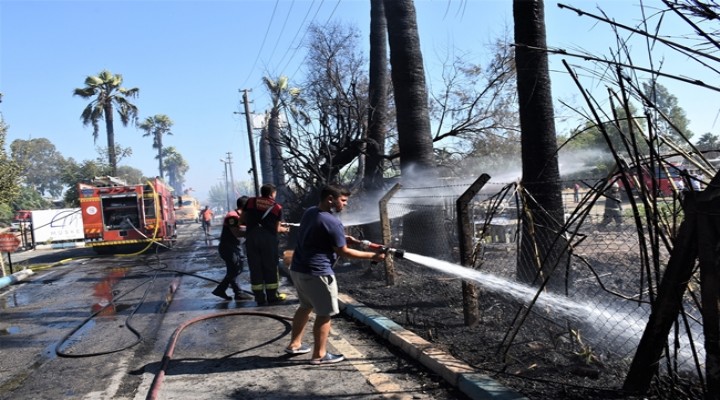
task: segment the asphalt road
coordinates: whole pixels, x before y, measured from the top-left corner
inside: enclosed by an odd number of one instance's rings
[[[215,243],[205,241],[198,224],[181,226],[178,244],[173,250],[142,255],[98,257],[86,248],[21,252],[12,255],[14,268],[31,267],[37,272],[27,280],[0,290],[0,399],[224,399],[375,399],[379,398],[446,399],[467,398],[442,379],[375,335],[372,330],[348,317],[334,318],[330,342],[331,348],[346,355],[347,361],[327,366],[311,366],[308,355],[289,357],[282,351],[289,341],[290,319],[296,307],[294,288],[286,283],[282,289],[290,295],[288,304],[271,307],[257,307],[254,302],[223,301],[209,294],[224,274],[224,265],[216,254]],[[249,286],[247,271],[240,276],[245,291]]]

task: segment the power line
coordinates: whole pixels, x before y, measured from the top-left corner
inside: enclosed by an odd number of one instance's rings
[[[247,77],[242,86],[244,87],[252,74],[252,73],[256,66],[261,54],[268,36],[270,29],[272,26],[275,15],[280,0],[276,0],[275,6],[274,6],[272,14],[266,30],[262,43],[252,67],[249,72]]]
[[[294,36],[285,52],[280,60],[279,59],[278,65],[282,64],[286,57],[289,53],[292,48],[293,50],[293,44],[302,30],[306,20],[312,10],[315,0],[313,0],[304,17]],[[299,48],[300,44],[295,48],[295,52]],[[322,6],[322,1],[320,6]]]
[[[301,47],[306,35],[307,35],[308,30],[307,27],[304,31],[302,36],[297,45],[293,51],[292,55],[285,66],[284,66],[282,70],[287,70],[292,60],[295,56],[300,47]],[[322,0],[311,21],[307,26],[310,26],[316,19],[322,6],[323,6],[324,0]],[[295,73],[298,71],[296,69]],[[304,58],[303,61],[304,63]]]
[[[304,25],[312,11],[316,0],[313,0],[308,9],[292,40],[288,46],[279,62],[273,64],[279,65],[283,62],[292,49],[294,55],[290,58],[282,71],[286,70],[288,66],[295,54],[299,49],[307,31],[306,29],[305,32],[297,45],[293,49],[293,44],[304,27]],[[308,25],[313,23],[322,7],[324,0],[321,0],[320,4],[313,17]],[[256,84],[251,86],[251,90],[257,89],[263,86],[261,80],[258,80]],[[267,74],[270,74],[267,67],[265,69]],[[280,38],[278,38],[278,43],[280,42]]]
[[[268,58],[268,62],[270,62],[277,48],[284,31],[286,27],[287,23],[292,11],[295,0],[293,0],[291,3],[279,34],[278,35],[278,40],[277,40],[269,57]]]
[[[341,0],[338,0],[338,1],[332,11],[328,18],[323,26],[323,27],[327,27],[332,18],[337,10],[340,4]],[[298,68],[295,71],[290,77],[294,77],[308,58],[308,54],[306,54],[302,61],[298,64]]]

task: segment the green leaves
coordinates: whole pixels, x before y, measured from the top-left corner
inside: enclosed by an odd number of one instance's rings
[[[139,91],[138,87],[129,89],[121,87],[123,79],[121,74],[113,74],[107,70],[103,70],[96,76],[88,76],[85,80],[85,87],[75,89],[73,95],[85,98],[94,98],[85,108],[80,116],[84,125],[93,124],[93,138],[97,140],[99,129],[99,120],[106,119],[106,131],[108,142],[108,157],[112,175],[116,174],[117,164],[115,149],[114,129],[112,115],[114,109],[116,110],[124,126],[137,120],[138,108],[126,99],[138,97]]]

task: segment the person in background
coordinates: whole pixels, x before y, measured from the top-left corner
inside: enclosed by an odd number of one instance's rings
[[[360,245],[361,241],[346,235],[343,224],[334,214],[340,212],[347,204],[350,191],[336,186],[327,186],[322,189],[319,204],[306,210],[300,222],[298,242],[293,254],[290,273],[297,292],[300,304],[293,317],[290,343],[284,352],[292,355],[312,352],[311,364],[316,365],[335,363],[345,360],[343,355],[329,353],[326,348],[331,325],[331,317],[339,313],[337,282],[332,268],[340,256],[350,258],[382,261],[385,257],[384,253],[368,252],[348,248],[348,243]],[[312,349],[301,342],[312,311],[316,314],[313,330],[314,345]]]
[[[577,203],[579,202],[580,198],[579,193],[580,189],[580,185],[577,181],[574,185],[574,202]]]
[[[704,173],[700,172],[696,173],[698,174],[692,175],[691,174],[692,183],[692,187],[694,191],[699,191],[703,190]]]
[[[606,192],[605,208],[604,213],[603,224],[608,227],[613,220],[619,228],[622,223],[622,202],[619,184],[615,181]]]
[[[214,216],[212,210],[209,209],[209,206],[206,205],[201,211],[200,214],[200,219],[202,224],[202,228],[205,234],[205,235],[209,235],[210,231],[211,224],[213,216]]]
[[[261,197],[250,197],[243,210],[241,222],[247,226],[246,243],[247,256],[250,272],[251,288],[257,305],[272,304],[277,304],[285,300],[286,295],[278,292],[279,287],[278,252],[278,233],[285,233],[289,231],[288,227],[281,225],[282,215],[282,206],[275,201],[276,187],[271,184],[264,184],[260,190]]]

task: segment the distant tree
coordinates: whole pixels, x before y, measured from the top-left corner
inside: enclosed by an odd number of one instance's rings
[[[183,185],[185,181],[185,175],[189,169],[188,163],[176,149],[175,147],[171,146],[163,149],[164,168],[168,173],[168,182],[171,187],[173,187],[176,193],[183,193],[184,190]]]
[[[93,125],[93,139],[97,140],[99,132],[99,121],[104,118],[106,127],[109,170],[110,175],[115,176],[117,172],[117,165],[114,126],[114,115],[115,107],[124,127],[137,119],[138,110],[136,106],[129,102],[129,98],[135,98],[139,93],[139,88],[128,89],[121,86],[124,78],[119,74],[113,74],[109,71],[103,70],[96,76],[88,76],[85,80],[85,87],[74,89],[73,95],[86,99],[93,99],[82,112],[81,117],[84,126]]]
[[[116,162],[119,164],[124,159],[132,156],[133,152],[131,147],[124,147],[117,143],[115,145],[115,152]],[[100,164],[106,164],[109,156],[108,148],[96,146],[96,150],[99,156],[96,158],[96,162]]]
[[[652,121],[661,133],[681,146],[686,147],[688,141],[694,134],[689,128],[689,121],[683,108],[679,106],[678,98],[670,93],[666,87],[656,82],[650,83],[643,83],[643,90],[645,95],[652,103],[651,109],[655,111],[652,115]],[[661,117],[660,112],[668,118]]]
[[[10,204],[0,203],[0,226],[5,225],[9,225],[11,222],[14,216],[14,212]]]
[[[109,175],[111,171],[111,167],[106,164],[96,161],[85,160],[78,164],[72,158],[68,159],[63,172],[63,182],[67,187],[64,197],[64,202],[67,207],[79,207],[79,201],[77,187],[77,183],[89,183],[96,177],[105,176]]]
[[[49,195],[55,197],[59,197],[62,193],[64,186],[62,183],[62,171],[65,160],[63,156],[57,150],[54,144],[45,138],[27,140],[15,139],[10,146],[12,159],[21,167],[21,175],[25,185],[37,191],[42,195]]]
[[[224,182],[218,182],[210,187],[207,197],[207,202],[210,207],[215,208],[226,210],[228,201],[227,188]]]
[[[720,136],[707,132],[698,139],[696,143],[697,148],[702,151],[720,151]]]
[[[142,170],[129,166],[119,166],[117,170],[117,177],[120,178],[130,185],[135,184],[143,184],[150,178],[143,175]]]
[[[20,189],[19,181],[21,168],[15,161],[8,157],[5,148],[5,142],[8,128],[1,113],[0,116],[0,205],[6,205],[9,207],[10,203],[16,198],[19,193]]]
[[[635,153],[647,155],[649,151],[649,145],[648,140],[642,132],[646,132],[646,118],[643,116],[639,117],[634,106],[630,103],[629,108],[632,118],[628,119],[624,107],[617,107],[613,115],[609,115],[607,121],[602,124],[602,129],[594,122],[588,122],[579,130],[575,132],[570,140],[569,147],[574,148],[590,148],[600,150],[609,154],[610,150],[609,145],[622,156],[627,157]],[[632,148],[633,139],[630,136],[631,131],[635,136],[634,142],[638,148]],[[603,130],[608,136],[607,140],[603,134]],[[630,129],[631,122],[634,126]]]
[[[210,187],[207,197],[208,198],[207,202],[210,207],[225,209],[227,208],[227,195],[225,183],[218,182]],[[250,197],[254,196],[254,186],[251,182],[245,181],[235,182],[234,187],[238,190],[240,196],[245,195]],[[231,207],[235,206],[235,199],[230,199]]]
[[[158,161],[159,178],[164,178],[163,167],[164,167],[163,158],[163,135],[172,135],[171,128],[174,123],[166,114],[157,114],[151,117],[148,117],[137,126],[144,131],[143,137],[152,136],[153,140],[152,147],[157,150],[157,154],[156,158]]]
[[[33,188],[28,186],[22,186],[18,195],[12,202],[12,208],[14,211],[21,210],[32,210],[49,209],[53,207],[53,203],[50,201],[42,197],[40,193]]]

